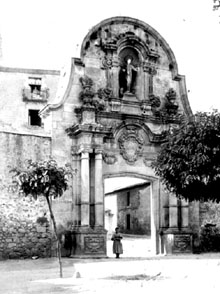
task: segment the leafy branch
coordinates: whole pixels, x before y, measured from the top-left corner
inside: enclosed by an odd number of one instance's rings
[[[210,200],[220,202],[220,197],[218,191],[220,187],[220,115],[216,110],[210,113],[204,112],[197,113],[192,121],[184,123],[179,129],[169,135],[166,143],[162,146],[157,158],[153,166],[157,175],[161,177],[168,190],[173,193],[188,200],[203,200],[207,201]]]
[[[13,186],[18,188],[19,193],[26,195],[32,195],[35,200],[42,195],[46,198],[47,203],[54,229],[54,231],[57,243],[59,264],[60,266],[60,277],[64,276],[62,272],[61,251],[61,246],[57,231],[57,227],[51,204],[51,200],[62,196],[66,189],[67,191],[69,178],[73,176],[76,172],[76,170],[72,170],[70,164],[67,164],[63,167],[59,167],[55,159],[51,158],[46,161],[37,161],[27,160],[24,168],[14,167],[16,168],[11,169]]]

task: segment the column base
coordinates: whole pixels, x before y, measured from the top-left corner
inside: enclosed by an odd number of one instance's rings
[[[160,235],[161,237],[161,253],[170,254],[176,254],[193,253],[193,243],[192,236],[193,238],[192,232],[188,229],[183,229],[179,230],[176,228],[169,228],[169,229],[161,231]]]
[[[70,257],[73,258],[106,258],[107,256],[106,241],[107,243],[107,231],[102,227],[92,227],[94,228],[87,226],[81,226],[77,227],[74,227],[71,231],[72,246],[71,251]]]

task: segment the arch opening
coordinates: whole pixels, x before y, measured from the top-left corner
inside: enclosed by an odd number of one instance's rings
[[[105,228],[107,231],[107,257],[113,257],[111,237],[116,227],[118,227],[123,237],[122,241],[123,247],[123,257],[146,257],[152,254],[151,249],[151,203],[150,186],[151,180],[144,175],[133,175],[124,173],[123,175],[112,175],[104,179],[105,203]]]

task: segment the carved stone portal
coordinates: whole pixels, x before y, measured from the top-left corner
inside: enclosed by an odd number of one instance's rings
[[[143,139],[139,134],[137,129],[135,127],[131,127],[127,129],[121,134],[121,135],[118,140],[120,151],[120,153],[124,159],[125,159],[128,164],[133,164],[137,161],[138,157],[142,156],[144,140]]]

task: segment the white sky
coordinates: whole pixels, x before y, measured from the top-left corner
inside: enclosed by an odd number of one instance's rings
[[[189,90],[188,97],[193,111],[215,108],[220,109],[220,40],[219,35],[220,31],[219,12],[212,12],[212,0],[184,0],[180,1],[174,0],[112,0],[108,1],[100,0],[0,0],[0,30],[2,38],[3,58],[0,65],[18,67],[60,69],[69,57],[77,57],[76,44],[80,47],[83,39],[90,29],[104,19],[116,16],[128,16],[142,20],[158,31],[171,47],[177,60],[180,74],[186,75],[187,90]]]

